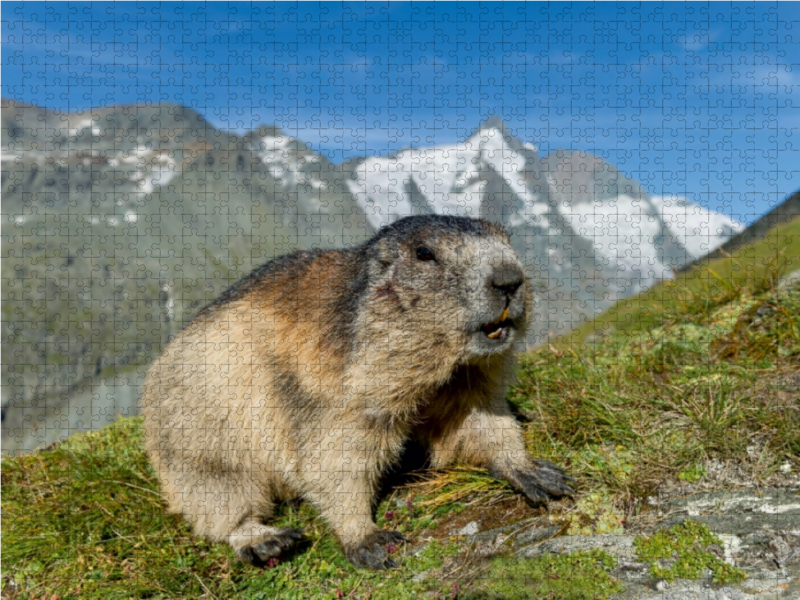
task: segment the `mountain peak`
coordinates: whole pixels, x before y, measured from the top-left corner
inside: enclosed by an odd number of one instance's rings
[[[487,134],[494,135],[489,132],[499,131],[503,140],[512,150],[519,151],[526,149],[530,150],[535,148],[531,143],[527,145],[514,135],[500,116],[496,115],[492,115],[477,127],[469,137],[468,140],[479,139],[485,138]]]
[[[492,115],[480,124],[468,138],[472,138],[486,132],[494,130],[499,130],[506,141],[516,138],[511,132],[501,117],[497,115]]]
[[[489,129],[497,129],[504,133],[509,133],[507,127],[505,123],[501,117],[497,115],[492,115],[479,126],[479,131]]]

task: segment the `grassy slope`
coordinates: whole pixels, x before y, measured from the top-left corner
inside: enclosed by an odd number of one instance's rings
[[[702,314],[708,311],[714,303],[718,304],[734,298],[740,293],[756,293],[771,284],[776,273],[780,275],[800,269],[800,218],[774,228],[762,240],[739,249],[733,256],[716,259],[707,264],[679,274],[675,280],[662,282],[640,295],[621,301],[597,318],[554,340],[552,345],[561,349],[574,347],[592,337],[603,336],[615,333],[630,333],[652,328],[675,315],[689,313]]]
[[[508,396],[524,418],[530,452],[566,466],[580,484],[575,500],[552,504],[548,514],[523,506],[511,520],[530,515],[572,534],[621,531],[627,516],[643,506],[635,502],[666,481],[728,485],[715,479],[714,464],[733,464],[745,482],[760,482],[800,465],[800,287],[775,287],[778,260],[764,264],[780,239],[785,263],[800,255],[800,221],[786,226],[732,260],[727,258],[621,305],[573,338],[606,329],[603,344],[570,345],[565,341],[524,357],[517,384]],[[431,590],[436,596],[513,597],[590,598],[620,589],[607,574],[610,558],[599,554],[484,563],[449,541],[453,525],[478,520],[485,526],[488,514],[507,519],[497,507],[521,500],[507,486],[477,469],[457,468],[430,475],[415,485],[394,490],[378,507],[378,523],[405,531],[417,543],[431,535],[441,541],[416,556],[405,556],[400,569],[390,573],[358,572],[346,561],[328,529],[308,504],[284,506],[280,522],[304,527],[311,541],[305,550],[263,571],[237,562],[228,547],[195,539],[180,518],[164,514],[155,479],[142,449],[141,419],[123,419],[97,432],[77,435],[56,448],[2,460],[3,598],[272,598],[342,597],[403,598]]]

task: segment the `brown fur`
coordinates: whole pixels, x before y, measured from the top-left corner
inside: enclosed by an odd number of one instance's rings
[[[531,298],[526,284],[513,294],[500,291],[499,277],[521,272],[502,228],[484,221],[438,217],[416,217],[400,221],[363,246],[351,250],[297,253],[263,265],[210,305],[176,337],[150,369],[142,394],[148,452],[160,477],[170,511],[184,515],[200,535],[230,544],[241,558],[259,563],[288,550],[301,538],[296,531],[265,526],[277,502],[299,496],[315,504],[333,528],[354,564],[376,568],[395,565],[382,547],[402,539],[397,533],[379,531],[371,515],[379,478],[395,462],[412,433],[428,446],[433,466],[442,466],[457,460],[485,467],[515,484],[536,501],[570,491],[558,469],[527,457],[520,430],[503,398],[513,364],[513,339],[491,343],[477,328],[494,320],[508,306],[515,324],[508,336],[523,336]],[[420,243],[434,250],[436,261],[420,261],[414,254]]]

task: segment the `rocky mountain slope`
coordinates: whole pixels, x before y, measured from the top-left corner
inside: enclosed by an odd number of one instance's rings
[[[618,299],[638,292],[721,244],[739,228],[735,222],[680,199],[654,199],[604,160],[581,152],[557,152],[541,158],[535,147],[512,136],[500,120],[492,118],[461,144],[403,151],[385,158],[370,157],[335,165],[277,128],[266,126],[242,136],[218,131],[193,109],[171,104],[107,107],[67,114],[5,100],[2,105],[3,281],[3,448],[30,448],[78,430],[102,425],[118,413],[135,413],[137,390],[146,367],[170,336],[200,308],[254,266],[297,248],[348,246],[366,240],[378,227],[400,216],[431,212],[481,216],[502,222],[512,231],[515,246],[527,266],[537,294],[535,319],[527,342],[534,345],[600,313]]]
[[[292,249],[356,244],[368,238],[373,231],[347,191],[332,175],[334,166],[296,141],[287,141],[272,127],[241,137],[217,131],[195,111],[175,105],[114,107],[66,115],[5,101],[2,111],[3,276],[3,449],[30,448],[79,430],[101,426],[118,413],[136,412],[138,389],[147,366],[166,342],[196,311],[252,268]],[[280,171],[280,155],[287,146],[301,166],[290,174]]]

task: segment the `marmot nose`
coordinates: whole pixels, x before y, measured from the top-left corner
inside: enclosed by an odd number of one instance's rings
[[[491,280],[492,287],[501,291],[505,294],[510,297],[520,288],[524,281],[524,276],[522,272],[517,266],[507,265],[495,271]]]

